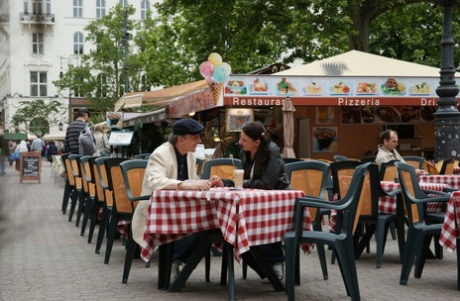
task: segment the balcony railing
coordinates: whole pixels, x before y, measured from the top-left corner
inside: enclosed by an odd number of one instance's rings
[[[20,13],[20,22],[22,23],[26,23],[47,24],[54,24],[55,22],[55,14],[51,14],[25,13]]]

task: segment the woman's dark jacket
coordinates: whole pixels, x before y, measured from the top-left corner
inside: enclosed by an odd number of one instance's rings
[[[250,177],[253,163],[250,159],[250,153],[242,150],[240,156],[244,170],[244,179],[243,188],[250,188],[270,190],[284,190],[291,189],[290,184],[284,169],[284,161],[282,156],[281,156],[279,147],[272,141],[270,144],[270,153],[268,161],[266,161],[266,166],[262,166],[259,156],[261,152],[257,152],[253,160],[255,165],[254,167],[252,180]]]

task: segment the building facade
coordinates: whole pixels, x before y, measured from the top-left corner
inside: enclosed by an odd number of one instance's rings
[[[0,5],[0,129],[6,132],[26,131],[24,128],[14,128],[10,119],[21,106],[21,102],[35,101],[40,99],[47,103],[54,100],[59,102],[65,107],[66,113],[53,116],[42,116],[43,122],[47,127],[46,132],[51,134],[65,129],[68,124],[73,120],[73,109],[87,105],[87,101],[77,95],[72,95],[71,91],[59,91],[52,82],[58,80],[61,74],[66,72],[69,67],[78,65],[83,54],[88,53],[92,46],[85,41],[85,34],[84,27],[94,20],[107,14],[111,8],[118,4],[124,6],[131,5],[137,10],[133,18],[139,20],[145,17],[148,9],[153,9],[154,0],[1,0]]]

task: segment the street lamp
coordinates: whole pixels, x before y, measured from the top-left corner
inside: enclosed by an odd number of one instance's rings
[[[128,93],[129,88],[128,73],[128,50],[130,35],[128,31],[127,30],[128,18],[128,14],[126,10],[124,12],[124,21],[123,26],[124,34],[122,39],[122,43],[124,47],[124,90],[125,94]]]
[[[458,102],[456,97],[459,92],[459,88],[456,85],[455,77],[454,50],[455,43],[451,32],[452,22],[452,15],[451,13],[454,0],[439,0],[444,9],[444,13],[443,34],[441,42],[441,58],[440,85],[436,90],[437,95],[439,96],[437,112],[434,114],[435,118],[435,161],[451,158],[456,159],[460,159],[460,113],[457,108]]]

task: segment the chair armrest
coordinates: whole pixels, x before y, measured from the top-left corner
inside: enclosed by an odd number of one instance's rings
[[[444,190],[444,192],[449,193],[451,193],[455,191],[457,191],[460,189],[456,189],[451,187],[446,187]]]
[[[411,200],[415,203],[419,203],[421,204],[435,202],[448,202],[450,198],[450,196],[440,196],[436,197],[429,197],[425,199],[419,199]]]
[[[441,196],[449,196],[450,198],[451,193],[447,192],[432,190],[427,189],[423,189],[422,191],[427,194],[433,194]],[[455,191],[454,189],[453,191]]]
[[[296,199],[296,210],[299,209],[299,210],[306,207],[310,207],[324,209],[334,209],[339,210],[343,209],[343,205],[336,202],[328,201],[320,198],[312,197],[300,197]]]
[[[145,195],[137,197],[135,197],[130,193],[128,193],[128,199],[132,202],[139,201],[143,201],[150,200],[150,195]]]

